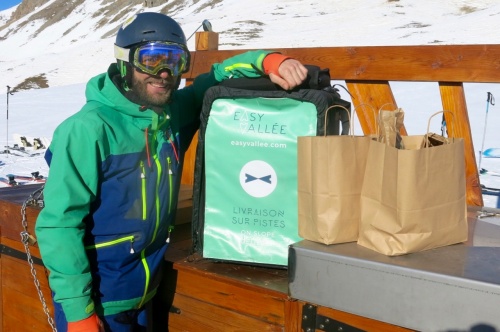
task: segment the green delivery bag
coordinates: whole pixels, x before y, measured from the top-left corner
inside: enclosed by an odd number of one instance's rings
[[[193,249],[205,258],[262,265],[288,266],[288,245],[301,240],[298,233],[297,182],[297,136],[323,135],[324,112],[331,105],[343,103],[344,107],[351,104],[340,99],[335,89],[328,90],[302,89],[295,92],[251,90],[221,86],[217,86],[207,90],[202,111],[195,169],[195,183],[193,193]],[[340,111],[327,114],[336,118],[336,127],[328,128],[329,134],[339,134]]]

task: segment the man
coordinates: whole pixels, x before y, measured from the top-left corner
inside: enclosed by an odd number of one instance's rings
[[[198,127],[203,95],[207,89],[230,77],[256,77],[269,74],[271,80],[285,89],[291,89],[299,85],[307,76],[307,69],[297,61],[278,54],[261,51],[247,52],[213,65],[211,72],[197,77],[191,86],[178,90],[182,73],[189,71],[190,57],[183,31],[173,19],[160,13],[141,13],[126,21],[118,31],[115,46],[116,64],[112,64],[107,72],[91,79],[86,88],[87,101],[82,110],[64,121],[56,130],[46,156],[51,169],[44,191],[45,206],[37,219],[36,232],[43,261],[50,272],[49,280],[54,296],[56,322],[58,331],[140,331],[142,326],[148,326],[146,305],[155,294],[159,281],[159,273],[168,244],[178,197],[184,155]]]

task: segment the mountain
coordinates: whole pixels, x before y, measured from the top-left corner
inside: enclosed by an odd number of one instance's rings
[[[165,13],[178,20],[188,37],[199,28],[203,19],[210,19],[215,32],[219,32],[220,49],[326,46],[441,44],[483,44],[499,42],[500,20],[500,5],[497,0],[466,1],[462,0],[445,0],[437,2],[430,0],[355,0],[345,1],[323,0],[158,0],[23,0],[21,4],[11,9],[0,12],[0,87],[9,85],[18,90],[59,86],[85,82],[91,77],[106,70],[109,63],[114,61],[112,45],[114,36],[121,23],[132,14],[143,11],[153,11]],[[194,37],[188,43],[190,49],[194,49]]]

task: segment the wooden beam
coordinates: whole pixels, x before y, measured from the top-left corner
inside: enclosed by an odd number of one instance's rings
[[[448,134],[451,137],[457,137],[464,138],[464,147],[466,174],[467,198],[467,205],[482,206],[484,205],[474,150],[466,102],[463,85],[462,83],[446,82],[439,82],[439,87],[441,95],[443,110],[451,111],[452,115],[445,111],[445,119],[447,124]]]
[[[376,116],[380,110],[396,110],[398,107],[390,86],[388,81],[355,81],[347,80],[346,82],[348,90],[352,96],[352,102],[362,128],[365,135],[373,134],[377,134],[377,127]],[[400,130],[402,135],[407,135],[406,129],[404,127]]]
[[[307,48],[282,48],[273,50],[293,57],[307,64],[317,65],[323,68],[330,68],[332,79],[339,80],[424,81],[498,83],[500,75],[500,45],[496,44],[488,45],[434,45],[412,46],[329,47]],[[193,78],[202,73],[208,72],[212,64],[241,53],[247,50],[221,50],[217,51],[210,51],[192,52],[192,71],[183,77],[187,78]]]

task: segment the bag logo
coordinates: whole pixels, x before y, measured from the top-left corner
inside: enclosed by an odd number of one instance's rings
[[[278,180],[276,173],[273,167],[267,163],[261,160],[254,160],[245,164],[240,171],[240,184],[247,194],[253,197],[261,198],[270,195],[276,188]]]
[[[245,183],[257,180],[260,180],[268,183],[271,184],[271,175],[269,175],[262,177],[258,178],[253,176],[249,174],[245,174],[246,178]]]

